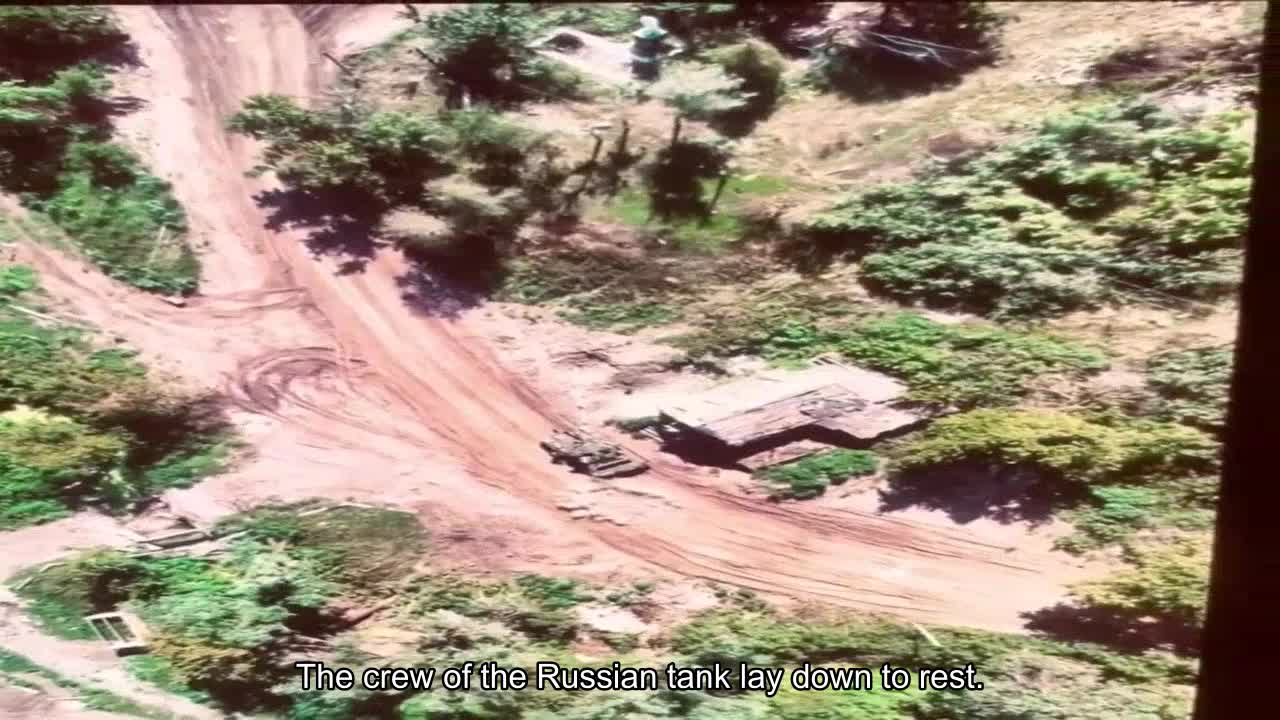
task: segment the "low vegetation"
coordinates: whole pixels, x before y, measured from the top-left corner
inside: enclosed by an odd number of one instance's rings
[[[1198,125],[1184,126],[1149,105],[1112,103],[1046,120],[1032,136],[948,167],[937,167],[911,182],[880,187],[840,202],[807,223],[808,239],[793,248],[808,262],[822,263],[832,257],[861,257],[862,279],[872,289],[891,298],[1000,317],[1056,315],[1147,292],[1194,300],[1216,299],[1236,288],[1249,182],[1249,145],[1232,131],[1238,116],[1228,115]]]
[[[964,408],[1014,403],[1028,392],[1029,382],[1056,373],[1068,379],[1084,377],[1107,367],[1106,357],[1097,350],[1042,334],[1004,330],[981,324],[944,324],[910,313],[869,317],[851,322],[844,319],[824,320],[788,309],[773,316],[768,324],[742,319],[728,325],[723,318],[708,318],[708,329],[675,340],[695,355],[754,354],[783,364],[802,362],[831,351],[859,364],[900,377],[909,385],[911,399],[930,405],[952,405]]]
[[[1162,417],[1216,433],[1223,432],[1232,364],[1232,352],[1230,348],[1218,347],[1206,347],[1162,353],[1150,359],[1147,364],[1149,376],[1148,383],[1161,399],[1157,412]]]
[[[823,494],[830,485],[840,485],[850,479],[875,473],[878,467],[877,457],[868,451],[837,449],[812,455],[798,461],[772,467],[758,473],[759,477],[770,485],[774,496],[801,499],[811,498]]]
[[[1172,643],[1176,648],[1193,651],[1198,647],[1205,617],[1210,563],[1210,545],[1208,532],[1147,535],[1127,549],[1127,567],[1102,580],[1081,584],[1073,588],[1072,595],[1095,614],[1094,622],[1120,628],[1149,645]]]
[[[1110,652],[1099,646],[952,629],[934,628],[935,646],[909,626],[872,617],[838,618],[815,611],[800,616],[774,610],[747,592],[722,592],[719,606],[686,619],[665,633],[623,637],[600,633],[581,623],[576,608],[603,599],[642,614],[655,609],[649,582],[612,590],[543,575],[480,579],[434,570],[398,578],[392,608],[379,615],[379,623],[403,641],[372,654],[355,633],[348,633],[337,611],[355,598],[370,598],[381,574],[344,575],[341,558],[422,554],[426,537],[409,516],[377,510],[341,509],[300,517],[304,505],[263,509],[231,520],[225,528],[245,530],[222,556],[202,559],[174,556],[128,557],[115,553],[90,554],[36,576],[21,592],[37,608],[60,602],[76,613],[120,604],[137,612],[159,634],[151,655],[130,660],[134,673],[227,711],[270,713],[289,718],[401,717],[405,718],[548,717],[606,720],[623,712],[670,719],[872,717],[888,720],[976,717],[993,703],[1014,708],[1030,703],[1065,718],[1085,718],[1075,708],[1093,693],[1084,709],[1112,708],[1111,717],[1138,719],[1151,712],[1185,712],[1193,668],[1183,660]],[[299,644],[323,637],[323,646],[308,645],[307,657],[357,669],[372,665],[443,667],[467,661],[526,667],[544,659],[575,667],[603,665],[578,658],[577,643],[594,635],[614,644],[619,662],[632,665],[739,663],[794,667],[804,662],[877,668],[882,662],[908,668],[975,664],[985,692],[800,692],[788,687],[772,698],[759,693],[486,691],[421,693],[363,690],[344,692],[302,689],[288,658]],[[1072,675],[1070,684],[1043,686],[1036,683],[1032,668]],[[638,642],[648,655],[630,654]]]
[[[193,293],[199,281],[199,264],[185,237],[187,229],[185,216],[167,183],[147,173],[133,152],[111,141],[110,117],[117,109],[110,95],[112,85],[100,60],[124,51],[127,39],[107,10],[98,8],[16,6],[0,10],[0,190],[19,194],[30,209],[43,212],[73,239],[84,255],[112,277],[145,290],[175,294]]]
[[[1179,120],[1144,102],[1108,100],[1006,132],[1005,140],[923,169],[908,180],[863,188],[789,229],[753,201],[827,192],[777,164],[749,174],[738,158],[769,158],[750,136],[782,102],[806,102],[818,88],[860,103],[941,89],[1000,57],[1003,19],[984,3],[885,3],[835,28],[797,84],[797,32],[827,18],[822,5],[645,3],[618,5],[478,5],[421,15],[407,32],[350,64],[360,73],[395,49],[408,58],[403,95],[414,95],[425,72],[444,100],[383,101],[349,78],[336,103],[309,110],[281,96],[251,96],[228,128],[265,143],[257,172],[274,172],[290,190],[276,195],[281,219],[316,208],[315,249],[359,253],[380,233],[437,271],[480,275],[477,287],[503,300],[555,305],[570,322],[622,332],[686,323],[673,342],[697,360],[749,355],[796,366],[828,353],[903,380],[912,403],[953,414],[873,452],[836,450],[759,473],[776,497],[811,498],[848,479],[887,470],[886,499],[956,510],[956,489],[976,477],[1006,496],[977,510],[1001,521],[1068,519],[1076,531],[1059,542],[1065,552],[1114,551],[1123,563],[1113,576],[1075,587],[1069,604],[1037,613],[1033,628],[1074,642],[937,629],[937,646],[905,626],[862,616],[785,615],[743,592],[661,634],[606,633],[583,623],[579,611],[598,602],[644,615],[655,609],[650,587],[611,588],[538,575],[477,579],[440,570],[419,559],[427,541],[413,516],[349,508],[300,518],[301,506],[254,510],[222,528],[245,530],[222,555],[200,559],[96,553],[34,577],[22,593],[51,632],[83,633],[82,613],[123,604],[156,629],[155,652],[133,672],[222,708],[312,720],[370,716],[600,720],[628,717],[944,720],[1034,717],[1143,719],[1187,715],[1193,662],[1144,650],[1196,653],[1230,357],[1223,347],[1176,348],[1151,357],[1145,365],[1147,405],[1037,408],[1046,387],[1084,388],[1114,361],[1101,349],[1053,332],[1049,319],[1111,304],[1220,302],[1236,288],[1250,156],[1235,114]],[[967,693],[726,693],[304,692],[288,662],[301,651],[335,665],[447,665],[462,661],[595,663],[576,654],[604,642],[621,663],[658,661],[978,666],[987,691]],[[0,87],[0,129],[0,135],[49,149],[49,163],[26,165],[0,153],[0,175],[55,220],[115,257],[96,260],[118,274],[148,267],[183,230],[181,210],[86,118],[106,99],[104,77],[87,65],[67,65]],[[167,466],[158,452],[139,456],[142,435],[88,389],[144,376],[129,357],[70,343],[74,374],[92,383],[36,382],[15,359],[0,460],[13,462],[26,518],[69,511],[92,488],[128,487],[127,498],[202,468],[200,453]],[[534,37],[564,23],[625,40],[641,14],[654,14],[691,48],[654,86],[610,93],[531,50]],[[583,122],[575,146],[510,112],[559,99],[596,107],[576,118],[628,117],[592,148]],[[373,606],[403,640],[375,650],[349,627],[349,612]],[[32,290],[32,275],[16,270],[0,275],[0,294],[10,301]],[[977,320],[917,314],[900,304],[976,314]],[[131,281],[181,291],[165,273]],[[59,351],[21,357],[57,369]],[[799,270],[804,281],[781,287],[783,264]],[[1091,630],[1111,648],[1076,642]]]
[[[230,451],[228,428],[212,399],[172,390],[150,373],[127,350],[100,347],[87,332],[40,320],[18,310],[38,298],[35,273],[23,266],[0,268],[0,501],[0,530],[59,518],[86,504],[119,509],[132,501],[170,487],[184,487],[221,468]]]

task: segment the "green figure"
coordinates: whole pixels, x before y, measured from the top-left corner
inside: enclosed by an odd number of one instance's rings
[[[640,19],[642,27],[633,34],[632,63],[633,71],[638,78],[651,81],[656,79],[659,73],[661,61],[666,57],[678,53],[682,48],[679,42],[669,37],[669,33],[661,28],[657,19],[651,16],[645,16]],[[664,47],[670,42],[676,47],[669,52],[664,53]]]

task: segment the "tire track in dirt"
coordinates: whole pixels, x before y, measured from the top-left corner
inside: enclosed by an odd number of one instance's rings
[[[226,137],[221,121],[252,93],[275,92],[305,99],[320,88],[324,67],[317,50],[335,38],[309,36],[303,21],[323,31],[352,32],[361,17],[385,24],[386,9],[331,5],[321,10],[276,6],[134,6],[120,11],[160,85],[191,88],[190,97],[170,105],[190,122],[160,123],[160,145],[180,144],[199,157],[199,168],[164,166],[209,239],[210,295],[179,311],[94,283],[63,283],[80,295],[76,308],[97,305],[104,322],[160,355],[173,354],[193,372],[227,377],[226,392],[243,410],[273,418],[284,438],[274,446],[283,459],[270,472],[288,471],[290,447],[328,448],[323,463],[347,463],[351,487],[415,508],[433,502],[480,523],[500,514],[531,529],[522,542],[577,549],[630,566],[645,565],[765,592],[900,615],[922,621],[1019,630],[1018,613],[1054,603],[1072,572],[1065,561],[1047,553],[1010,551],[967,532],[867,513],[785,506],[731,494],[690,468],[657,457],[643,483],[668,501],[641,519],[620,524],[578,522],[556,508],[567,492],[588,482],[548,463],[537,443],[569,418],[502,364],[469,323],[411,311],[395,281],[411,270],[399,253],[384,249],[358,274],[339,275],[332,261],[309,256],[299,230],[264,230],[264,214],[250,198],[269,184],[242,176],[255,161],[253,144]],[[196,489],[208,496],[234,492],[245,502],[267,495],[250,470],[231,480],[216,478]],[[397,483],[396,463],[434,464],[432,483]]]

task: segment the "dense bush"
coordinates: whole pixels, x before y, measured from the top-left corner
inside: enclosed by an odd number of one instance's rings
[[[998,317],[1059,314],[1075,309],[1095,305],[1104,294],[1095,259],[1089,252],[1077,249],[1034,246],[1011,242],[988,242],[971,244],[928,242],[921,245],[896,251],[869,255],[861,264],[862,277],[868,288],[904,302],[926,297],[932,306]]]
[[[366,113],[352,119],[339,112],[307,111],[281,95],[254,95],[228,121],[228,129],[267,142],[262,164],[254,172],[271,170],[292,187],[303,191],[349,193],[387,204],[415,201],[423,195],[425,182],[450,171],[445,156],[451,146],[449,129],[435,119],[401,112]]]
[[[917,316],[905,314],[866,323],[835,343],[835,348],[845,356],[871,367],[902,377],[911,388],[911,396],[920,401],[965,407],[1011,403],[1023,395],[1029,380],[1051,374],[1080,377],[1107,367],[1106,357],[1094,349],[1075,345],[1048,336],[999,330],[978,325],[944,325]]]
[[[545,22],[532,7],[518,4],[462,6],[422,16],[419,32],[429,40],[435,72],[452,95],[455,88],[464,90],[477,98],[493,102],[512,102],[550,97],[575,97],[582,91],[582,79],[573,71],[536,55],[533,44]]]
[[[471,255],[482,265],[496,257],[519,226],[533,213],[555,211],[557,192],[567,176],[543,137],[515,124],[488,109],[449,111],[433,118],[401,112],[337,111],[307,111],[280,95],[252,96],[228,122],[230,130],[266,141],[261,163],[253,172],[273,171],[293,189],[329,199],[329,204],[342,204],[379,219],[396,208],[406,208],[442,219],[448,225],[444,233],[411,233],[414,252],[440,256]]]
[[[57,192],[38,205],[49,217],[78,242],[87,256],[107,274],[144,290],[181,294],[195,292],[199,277],[199,262],[184,238],[187,228],[184,211],[173,196],[168,183],[147,173],[132,153],[119,145],[77,142],[69,145]]]
[[[0,276],[0,378],[0,496],[0,529],[53,519],[92,500],[111,508],[164,488],[182,486],[221,468],[227,450],[221,440],[227,429],[218,411],[205,400],[161,388],[128,353],[120,350],[95,350],[81,331],[37,325],[29,317],[5,310],[4,300],[35,289],[34,275],[27,268],[7,268]]]
[[[741,79],[741,90],[747,97],[746,104],[740,108],[722,112],[714,121],[718,129],[729,136],[740,136],[749,133],[756,123],[770,115],[785,92],[783,77],[785,69],[784,60],[777,50],[759,41],[750,40],[708,52],[708,59],[718,65],[730,76]]]
[[[937,420],[918,438],[899,449],[894,467],[906,471],[934,466],[971,462],[1032,466],[1062,482],[1107,483],[1166,480],[1192,473],[1207,473],[1216,470],[1217,444],[1210,437],[1187,427],[1144,421],[1105,422],[1048,410],[980,409]]]
[[[199,280],[199,262],[185,240],[186,220],[168,184],[146,172],[137,158],[124,147],[109,142],[110,83],[100,65],[67,65],[103,45],[124,41],[107,14],[94,8],[13,8],[0,11],[0,38],[15,28],[51,43],[51,65],[29,84],[4,81],[0,60],[0,189],[21,193],[28,206],[45,211],[77,244],[87,257],[111,276],[145,290],[178,294],[194,292]],[[10,47],[0,44],[2,57]],[[59,55],[59,47],[72,55]]]
[[[1224,429],[1225,417],[1233,359],[1231,347],[1219,348],[1208,347],[1162,353],[1150,359],[1147,365],[1148,383],[1163,400],[1158,413],[1168,419],[1198,427],[1211,432],[1220,433]]]
[[[72,419],[22,409],[0,414],[0,530],[55,519],[69,514],[67,499],[82,496],[110,479],[110,474],[119,464],[126,451],[125,441],[118,435],[102,433]]]
[[[639,28],[640,11],[635,5],[626,3],[609,4],[595,3],[545,3],[531,3],[537,13],[536,19],[540,30],[563,26],[573,27],[590,33],[608,36],[625,36]]]
[[[1135,287],[1188,298],[1213,299],[1231,290],[1238,283],[1240,247],[1249,188],[1247,144],[1232,135],[1232,116],[1185,128],[1148,105],[1112,105],[1084,109],[1045,121],[1033,136],[968,160],[928,170],[914,181],[878,187],[842,201],[807,222],[807,241],[791,249],[804,263],[820,265],[836,257],[866,257],[862,276],[871,288],[899,299],[999,316],[1053,315],[1132,295]]]
[[[381,691],[334,692],[302,689],[290,662],[296,655],[295,640],[316,631],[300,629],[335,609],[334,599],[360,593],[360,581],[349,576],[333,581],[331,559],[394,546],[396,536],[419,541],[423,531],[396,521],[394,530],[369,533],[389,513],[347,509],[302,517],[292,512],[260,510],[234,524],[251,532],[233,541],[228,554],[212,558],[132,558],[113,553],[89,555],[37,575],[20,592],[49,618],[66,619],[77,633],[84,629],[82,614],[123,604],[158,628],[147,676],[195,685],[223,711],[270,711],[292,718],[404,717],[409,718],[545,717],[603,720],[631,717],[715,720],[726,718],[810,720],[861,717],[907,720],[928,708],[964,708],[948,694],[784,691],[771,698],[759,693],[643,692],[508,692],[424,693]],[[1169,659],[1113,654],[1097,646],[956,629],[930,628],[939,644],[928,643],[914,627],[871,618],[841,619],[819,613],[783,616],[746,592],[718,591],[722,606],[699,614],[649,642],[659,661],[703,666],[715,663],[792,666],[801,663],[912,667],[974,664],[987,687],[1049,709],[1074,700],[1050,689],[1028,687],[1013,669],[1029,663],[1070,667],[1081,681],[1114,699],[1130,695],[1143,703],[1155,688],[1173,689],[1193,676],[1187,663]],[[415,631],[394,655],[397,664],[440,667],[471,661],[529,668],[537,661],[553,660],[564,666],[596,666],[608,663],[576,656],[573,643],[593,631],[579,623],[572,609],[601,595],[577,582],[540,576],[476,579],[445,573],[421,575],[399,588],[398,628]],[[388,663],[338,634],[333,641],[332,662],[355,669]],[[652,665],[655,655],[634,658],[620,650],[621,664]],[[652,586],[637,584],[634,592],[608,594],[609,599],[647,594]],[[342,528],[323,539],[312,535],[331,525]],[[632,597],[634,607],[653,601]],[[366,544],[376,534],[378,548]]]
[[[842,484],[851,478],[873,474],[879,465],[875,455],[867,451],[836,449],[813,455],[798,461],[769,468],[759,473],[759,477],[773,485],[775,496],[805,499],[821,495],[829,486]]]
[[[1149,485],[1107,485],[1090,487],[1085,504],[1073,509],[1066,517],[1074,529],[1074,533],[1056,540],[1057,548],[1074,553],[1081,553],[1104,547],[1127,544],[1134,535],[1144,530],[1167,528],[1189,531],[1205,531],[1213,526],[1217,502],[1219,477],[1195,475]]]
[[[0,80],[10,77],[32,82],[44,82],[60,68],[119,50],[128,39],[118,26],[109,9],[89,6],[31,6],[0,6]]]
[[[883,3],[878,17],[862,26],[855,24],[837,34],[817,52],[811,75],[820,86],[859,99],[878,99],[931,89],[957,80],[964,72],[995,60],[999,46],[998,35],[1005,18],[989,9],[985,2],[960,2],[940,3],[911,0],[896,0]],[[862,20],[858,14],[853,14],[854,24]]]

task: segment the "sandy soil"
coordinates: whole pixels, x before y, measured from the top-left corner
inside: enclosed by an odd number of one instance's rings
[[[146,65],[133,92],[151,103],[134,122],[158,173],[172,179],[207,244],[205,295],[178,309],[110,283],[59,254],[27,248],[53,296],[67,299],[68,310],[111,331],[191,378],[220,378],[258,455],[238,471],[168,497],[174,508],[204,521],[270,498],[322,496],[399,504],[421,512],[431,529],[458,528],[466,538],[446,547],[487,564],[580,575],[657,570],[866,611],[886,611],[922,622],[1020,630],[1019,613],[1052,604],[1082,571],[1038,541],[1016,544],[934,518],[888,517],[867,509],[772,504],[735,492],[732,478],[683,464],[636,445],[653,463],[652,473],[602,486],[549,464],[537,444],[554,428],[571,423],[575,409],[549,376],[515,371],[494,352],[489,339],[493,327],[474,312],[444,313],[434,303],[407,303],[401,286],[411,270],[399,254],[383,249],[360,273],[340,273],[335,261],[311,257],[298,230],[268,231],[252,196],[270,184],[242,176],[254,161],[254,146],[222,131],[222,121],[251,93],[276,92],[304,98],[315,95],[331,66],[317,55],[322,47],[351,47],[387,34],[395,16],[384,7],[332,6],[321,9],[243,6],[123,7],[118,10]],[[590,495],[591,513],[564,510]],[[516,344],[540,344],[536,331],[517,335]]]

